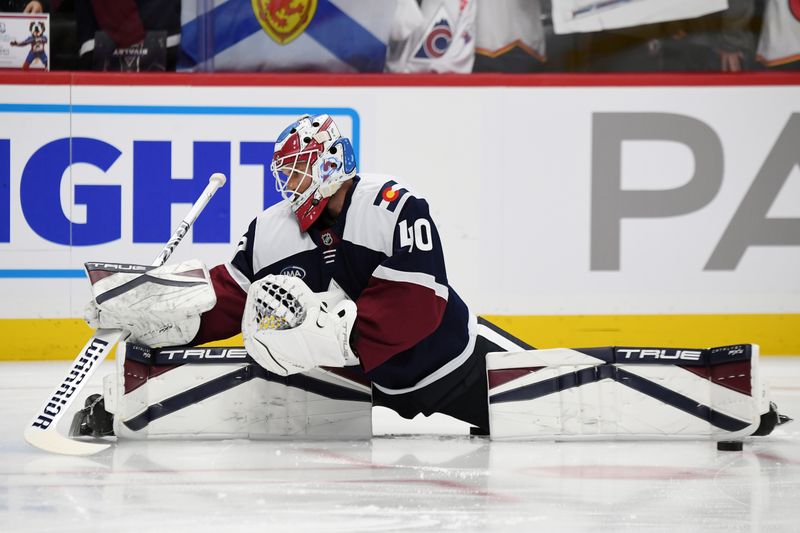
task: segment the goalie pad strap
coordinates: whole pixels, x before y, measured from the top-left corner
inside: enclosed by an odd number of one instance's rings
[[[706,366],[739,361],[750,361],[752,353],[752,345],[735,345],[705,349],[689,348],[668,348],[628,347],[624,346],[616,347],[580,348],[570,350],[575,352],[582,353],[605,363],[628,364],[678,364],[682,366]]]
[[[129,362],[133,361],[147,365],[163,366],[187,363],[196,364],[239,364],[244,363],[257,364],[249,355],[244,347],[184,347],[155,349],[140,345],[127,343],[125,358]]]

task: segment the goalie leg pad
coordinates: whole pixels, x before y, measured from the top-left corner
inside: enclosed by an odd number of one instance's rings
[[[508,353],[494,353],[487,356],[490,424],[492,439],[590,440],[685,439],[731,440],[753,434],[759,426],[761,415],[769,411],[769,403],[760,381],[758,365],[758,345],[738,345],[708,349],[636,348],[622,347],[536,350]]]
[[[114,432],[119,438],[142,439],[203,439],[226,438],[278,439],[371,439],[371,389],[367,382],[348,369],[318,369],[287,377],[277,376],[255,364],[243,347],[156,349],[126,343],[118,348],[119,364],[115,378],[106,385],[107,409],[115,413]]]

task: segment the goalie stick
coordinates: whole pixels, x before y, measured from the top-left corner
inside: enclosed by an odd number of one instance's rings
[[[126,331],[117,329],[98,329],[81,350],[60,384],[50,395],[24,432],[24,439],[33,446],[46,451],[69,455],[91,455],[107,448],[111,445],[73,440],[60,434],[57,429],[59,421],[88,380],[118,341],[126,336]],[[217,190],[225,184],[226,176],[220,173],[215,173],[209,178],[209,183],[152,264],[154,268],[163,265],[171,255]]]

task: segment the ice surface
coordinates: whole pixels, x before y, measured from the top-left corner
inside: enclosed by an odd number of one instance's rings
[[[203,442],[124,442],[90,458],[55,456],[29,447],[22,438],[23,428],[69,366],[67,362],[0,364],[0,531],[102,531],[106,532],[307,531],[321,532],[402,531],[550,531],[789,532],[800,532],[800,421],[778,428],[772,436],[747,440],[743,452],[719,452],[712,442],[564,443],[503,443],[468,437],[466,425],[444,416],[407,421],[382,408],[374,409],[375,438],[370,442],[255,442],[238,440]],[[781,411],[800,419],[800,358],[764,358],[763,371]],[[86,392],[99,392],[100,377],[111,369],[100,368]]]

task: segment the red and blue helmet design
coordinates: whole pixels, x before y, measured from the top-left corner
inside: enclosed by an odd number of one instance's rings
[[[330,198],[341,186],[343,182],[354,177],[357,171],[355,154],[349,139],[341,136],[338,127],[329,115],[324,114],[315,116],[305,115],[287,127],[277,138],[271,165],[271,170],[276,181],[276,188],[285,200],[289,202],[299,222],[301,231],[306,231],[323,212]]]

